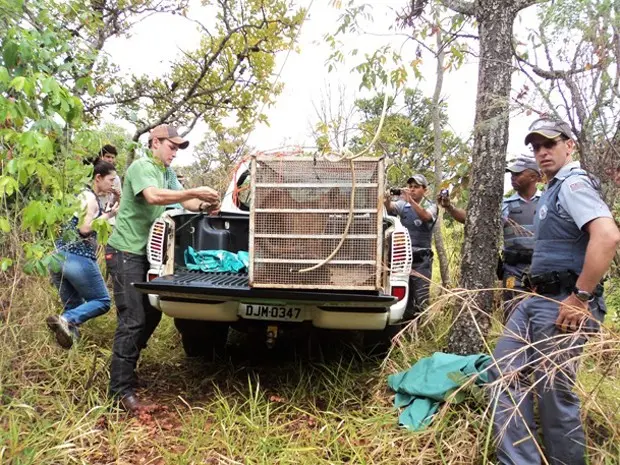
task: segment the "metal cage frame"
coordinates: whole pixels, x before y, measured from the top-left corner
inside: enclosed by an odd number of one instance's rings
[[[317,208],[309,202],[311,208],[281,208],[277,205],[257,206],[259,194],[280,204],[288,202],[279,193],[286,192],[291,199],[293,194],[302,195],[315,188],[322,193],[331,189],[339,193],[341,199],[350,194],[352,185],[352,176],[339,182],[320,182],[316,159],[311,156],[293,156],[253,155],[251,159],[251,195],[249,241],[250,264],[249,269],[249,285],[257,288],[368,290],[376,291],[382,289],[383,257],[383,222],[384,162],[382,158],[363,157],[353,161],[353,167],[364,167],[366,176],[369,172],[376,182],[356,182],[352,224],[345,240],[346,253],[353,256],[343,259],[338,256],[345,254],[345,244],[334,257],[317,270],[308,272],[303,279],[299,270],[322,262],[335,249],[332,245],[342,239],[343,231],[339,233],[320,231],[304,230],[304,234],[290,230],[265,232],[267,223],[275,218],[285,218],[289,215],[305,215],[309,218],[323,218],[324,224],[349,218],[351,207],[349,199],[345,208]],[[298,167],[307,163],[308,167],[315,170],[315,182],[260,182],[258,168],[259,163],[267,164],[275,162],[285,174],[291,167],[290,162],[296,162]],[[321,244],[318,250],[330,248],[321,258],[295,258],[296,250],[305,250],[301,244]],[[326,163],[332,164],[335,176],[344,172],[346,167],[350,172],[350,160],[331,162],[323,159],[318,166],[324,171],[330,171]],[[262,244],[275,243],[286,244],[286,254],[271,256]],[[267,273],[270,266],[280,271],[287,265],[289,274],[281,272]],[[304,219],[288,216],[303,225]],[[360,235],[361,223],[367,228]],[[367,205],[363,203],[368,198],[372,199]],[[376,199],[371,193],[376,188]],[[317,276],[330,276],[329,280]],[[357,256],[365,253],[370,256]]]

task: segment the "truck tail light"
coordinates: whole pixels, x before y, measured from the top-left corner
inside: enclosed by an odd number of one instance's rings
[[[412,260],[412,251],[411,240],[408,232],[405,228],[401,227],[395,230],[392,235],[391,254],[391,274],[409,274],[411,270]]]
[[[393,286],[391,290],[391,295],[395,297],[400,301],[404,299],[406,294],[406,287],[402,286]]]
[[[165,221],[160,218],[153,223],[149,237],[147,247],[147,254],[149,263],[153,266],[160,266],[164,263],[164,259],[166,251],[166,243],[167,225]]]

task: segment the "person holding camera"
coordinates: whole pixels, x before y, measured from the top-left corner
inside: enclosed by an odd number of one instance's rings
[[[404,316],[405,320],[411,320],[424,310],[429,300],[433,258],[432,243],[432,233],[437,217],[437,205],[426,198],[428,184],[427,179],[421,174],[415,174],[407,180],[407,188],[399,189],[393,189],[385,198],[385,207],[389,213],[399,216],[403,225],[408,229],[412,243],[413,255],[412,273],[409,279],[409,296]],[[392,195],[399,195],[401,199],[392,203]]]
[[[537,187],[541,179],[541,174],[535,158],[525,155],[521,155],[507,167],[506,171],[511,173],[511,183],[516,193],[503,199],[501,214],[503,222],[503,248],[502,255],[498,268],[498,277],[503,280],[504,294],[504,321],[507,321],[509,315],[515,306],[517,296],[514,290],[523,291],[522,275],[530,265],[534,246],[534,236],[533,227],[535,213],[541,194]],[[439,195],[438,202],[455,220],[461,223],[465,223],[466,210],[454,207],[451,203],[449,195]]]

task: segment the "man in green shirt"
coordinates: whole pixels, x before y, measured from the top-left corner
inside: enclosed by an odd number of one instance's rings
[[[106,252],[106,262],[112,276],[118,323],[114,338],[111,366],[109,391],[111,396],[118,401],[123,408],[134,414],[142,407],[134,391],[136,366],[140,354],[161,319],[161,312],[150,305],[148,296],[137,291],[131,283],[145,280],[149,265],[146,254],[147,241],[151,225],[164,211],[166,205],[178,202],[187,210],[208,212],[219,209],[219,193],[206,186],[184,190],[172,190],[166,177],[168,169],[178,150],[187,148],[189,142],[180,137],[174,127],[161,124],[150,131],[149,144],[152,155],[133,162],[126,172],[120,206],[115,229],[110,238]]]

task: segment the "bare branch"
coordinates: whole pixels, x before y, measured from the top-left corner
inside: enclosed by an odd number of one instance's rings
[[[529,62],[517,54],[515,52],[515,57],[517,61],[526,65],[531,68],[534,73],[540,77],[549,80],[564,79],[568,77],[591,71],[591,70],[600,68],[600,63],[590,66],[586,67],[582,67],[578,69],[560,70],[547,70],[540,68],[540,67]]]
[[[238,33],[249,28],[258,28],[263,27],[267,24],[261,23],[261,25],[242,25],[229,30],[211,56],[202,63],[200,71],[194,82],[189,88],[184,95],[176,104],[171,106],[167,111],[154,121],[137,129],[133,140],[137,140],[140,136],[159,124],[163,124],[185,104],[199,93],[199,87],[207,73],[215,62],[219,57],[230,40]],[[228,74],[227,78],[231,77],[239,66],[241,61],[246,57],[244,56],[237,56],[237,61],[233,68]],[[226,82],[226,78],[222,81]],[[204,94],[204,91],[199,94]]]

